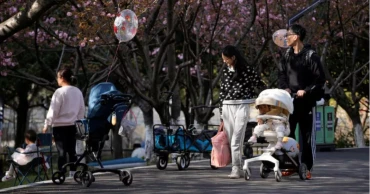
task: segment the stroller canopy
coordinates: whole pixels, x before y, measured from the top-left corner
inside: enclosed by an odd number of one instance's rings
[[[292,99],[290,95],[287,91],[280,89],[267,89],[261,92],[256,100],[256,107],[263,104],[277,106],[289,111],[290,114],[292,114],[294,109],[293,108],[293,104]]]
[[[109,91],[117,91],[116,87],[111,83],[109,82],[102,82],[104,83],[100,83],[92,88],[90,92],[88,106],[89,110],[93,109],[94,106],[98,103],[101,98],[101,94],[105,93]]]
[[[116,97],[123,96],[124,94],[117,90],[115,86],[112,83],[108,82],[102,82],[104,83],[100,83],[92,88],[90,92],[89,98],[89,102],[87,118],[98,118],[105,119],[109,116],[110,116],[113,111],[113,107],[117,104],[124,101],[129,102],[128,101],[121,98],[114,98]],[[122,116],[123,113],[124,112],[120,111],[118,116]],[[127,109],[129,103],[124,103]]]
[[[87,117],[89,125],[89,136],[97,139],[101,138],[108,133],[113,126],[111,123],[113,112],[116,116],[116,123],[120,123],[123,116],[129,109],[131,105],[131,96],[120,92],[116,88],[112,83],[107,82],[103,82],[93,87],[90,91],[89,100],[89,104]]]

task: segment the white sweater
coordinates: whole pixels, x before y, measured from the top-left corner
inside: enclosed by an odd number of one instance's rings
[[[67,126],[74,125],[76,120],[83,119],[85,111],[85,106],[83,96],[81,91],[77,87],[71,86],[63,86],[55,91],[52,97],[50,106],[46,117],[44,126],[48,126],[52,125],[53,127],[60,126]]]

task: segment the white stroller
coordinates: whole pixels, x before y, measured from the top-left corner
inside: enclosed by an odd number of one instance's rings
[[[274,129],[284,126],[285,128],[284,136],[288,136],[290,131],[289,126],[289,116],[293,111],[293,105],[292,98],[289,93],[284,90],[278,89],[268,89],[261,92],[256,100],[256,106],[263,105],[270,105],[281,109],[284,116],[266,115],[259,115],[257,118],[269,123],[269,128],[263,132],[263,136],[269,144],[267,148],[263,150],[263,154],[257,157],[248,159],[244,161],[243,169],[246,181],[250,179],[251,173],[249,166],[249,163],[257,161],[261,161],[262,163],[260,167],[260,176],[263,178],[267,178],[270,172],[274,172],[276,181],[281,182],[282,172],[292,171],[297,172],[302,180],[306,180],[306,174],[307,168],[304,163],[300,163],[299,154],[299,144],[293,139],[289,137],[284,137],[282,141],[282,149],[276,149],[275,146],[278,140],[278,133]]]

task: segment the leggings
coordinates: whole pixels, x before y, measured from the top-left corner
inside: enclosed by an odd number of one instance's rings
[[[59,171],[63,171],[62,170],[63,165],[67,163],[67,153],[69,157],[69,162],[73,162],[77,161],[76,152],[76,141],[75,137],[76,131],[76,127],[73,125],[69,126],[63,126],[53,127],[53,133],[55,142],[58,152],[58,167]],[[77,168],[73,165],[71,166],[70,167],[70,171],[75,171],[76,169]]]

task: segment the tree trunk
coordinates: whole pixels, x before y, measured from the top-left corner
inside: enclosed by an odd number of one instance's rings
[[[351,119],[352,119],[353,127],[353,132],[356,145],[358,148],[362,148],[365,147],[365,144],[363,132],[363,128],[361,124],[361,120],[360,119],[359,114],[355,114],[357,115],[350,115]]]
[[[154,150],[153,131],[153,109],[149,109],[148,111],[143,111],[144,122],[145,128],[145,160],[148,161],[150,161],[152,157],[153,159],[154,154]]]
[[[19,102],[18,106],[16,110],[17,116],[17,122],[16,120],[17,126],[17,130],[15,136],[15,146],[18,147],[24,143],[24,134],[27,129],[28,118],[28,114],[29,104],[27,97],[28,91],[29,90],[25,89],[19,92],[18,93],[18,98]]]
[[[168,75],[170,85],[172,85],[175,80],[176,70],[176,58],[175,47],[175,43],[173,43],[168,45],[167,54]],[[180,116],[181,106],[181,102],[179,88],[178,84],[176,83],[174,90],[171,92],[173,92],[171,108],[171,120],[175,123],[176,123],[179,116]],[[170,32],[174,26],[174,15],[173,10],[175,2],[174,0],[169,0],[167,1],[168,5],[167,20],[168,20],[167,25],[167,31]],[[176,32],[175,32],[172,38],[176,38],[175,37]]]
[[[113,146],[112,144],[113,149],[113,153],[114,159],[123,158],[122,140],[122,135],[121,137],[118,133],[120,127],[120,123],[118,123],[114,126],[114,130],[112,130],[113,138]]]

